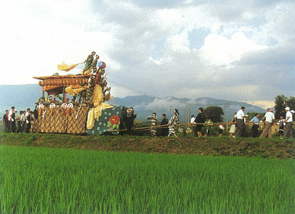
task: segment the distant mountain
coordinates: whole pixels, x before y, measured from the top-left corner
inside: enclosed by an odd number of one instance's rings
[[[6,109],[10,110],[11,106],[15,106],[17,110],[26,110],[26,108],[31,107],[29,108],[34,108],[34,104],[37,100],[39,98],[42,96],[42,87],[36,84],[27,84],[25,85],[0,85],[0,111],[1,115],[0,116],[3,116],[4,112]]]
[[[233,116],[234,112],[238,111],[242,105],[246,107],[245,112],[265,112],[265,110],[259,107],[243,102],[230,101],[205,97],[194,99],[170,97],[162,98],[153,97],[144,95],[138,96],[127,96],[123,98],[115,97],[113,100],[109,101],[110,104],[115,105],[129,107],[134,107],[135,111],[138,115],[137,120],[146,121],[146,117],[151,115],[155,111],[157,114],[158,118],[161,118],[162,112],[166,114],[169,119],[171,117],[175,108],[179,109],[181,121],[186,123],[191,114],[198,114],[198,107],[218,106],[223,108],[224,114],[223,118],[226,122],[226,110],[225,103],[229,103],[228,113],[230,121]],[[24,110],[28,107],[33,108],[36,100],[42,96],[42,88],[36,84],[30,84],[26,85],[0,85],[0,118],[4,113],[5,109],[10,109],[11,106],[15,106],[19,110]]]
[[[236,113],[243,105],[246,109],[245,112],[256,112],[261,113],[266,111],[259,107],[243,102],[230,101],[226,100],[204,97],[193,100],[193,99],[171,97],[161,98],[147,96],[141,95],[143,96],[128,96],[124,98],[115,98],[110,102],[115,105],[123,105],[127,107],[134,107],[136,113],[138,113],[138,119],[144,121],[148,115],[149,116],[154,112],[156,112],[159,119],[164,112],[169,119],[173,115],[173,111],[175,108],[179,110],[180,114],[181,122],[187,122],[187,121],[191,114],[197,115],[199,107],[205,108],[209,106],[218,106],[222,108],[224,112],[224,121],[226,121],[226,103],[228,103],[228,112],[229,122],[232,118],[235,111]]]

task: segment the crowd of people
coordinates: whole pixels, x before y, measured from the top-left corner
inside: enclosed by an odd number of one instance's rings
[[[29,133],[33,127],[34,121],[38,118],[38,114],[37,110],[31,111],[30,107],[29,109],[28,107],[26,111],[19,111],[19,113],[13,105],[10,110],[6,110],[4,116],[3,114],[3,118],[4,132],[19,133],[25,132]]]
[[[163,136],[173,136],[177,137],[177,133],[180,124],[179,113],[178,109],[174,109],[173,112],[173,116],[172,116],[169,121],[164,112],[162,115],[162,119],[160,125],[161,131],[160,135]],[[153,115],[146,117],[148,118],[146,119],[151,121],[151,136],[156,136],[156,134],[158,123],[158,119],[155,112],[151,114]]]
[[[272,108],[268,108],[267,111],[261,120],[259,119],[260,115],[259,113],[255,113],[254,117],[250,120],[244,112],[246,108],[242,106],[240,110],[234,113],[234,117],[230,123],[218,123],[218,136],[222,137],[226,125],[230,125],[229,134],[229,138],[242,137],[247,137],[250,135],[246,129],[247,125],[251,126],[251,137],[256,138],[256,137],[263,138],[267,137],[271,139],[273,132],[272,128],[273,124],[279,125],[279,135],[282,139],[285,138],[293,138],[293,117],[295,110],[290,110],[289,106],[285,108],[286,118],[281,114],[279,121],[275,122],[274,109]],[[166,114],[162,114],[162,120],[159,126],[157,115],[154,111],[152,115],[147,117],[147,120],[150,120],[150,126],[151,136],[156,136],[157,129],[161,129],[160,136],[173,136],[177,137],[177,132],[179,131],[180,125],[179,113],[177,109],[174,108],[173,115],[169,121],[166,117]],[[192,113],[189,126],[192,130],[194,136],[199,137],[206,137],[210,136],[210,129],[215,126],[210,118],[206,119],[206,115],[204,114],[204,110],[201,106],[198,111],[196,118]],[[259,130],[264,123],[264,127],[261,134],[259,136]],[[130,125],[128,134],[131,135],[132,133]],[[202,134],[205,129],[205,135]]]
[[[283,114],[276,123],[275,121],[274,108],[268,108],[266,113],[260,121],[259,117],[259,113],[256,113],[254,117],[250,120],[244,112],[246,107],[242,106],[240,110],[234,113],[234,117],[230,123],[218,123],[218,136],[221,137],[225,129],[225,125],[230,125],[229,133],[231,138],[240,137],[247,137],[246,125],[251,125],[252,138],[258,137],[263,138],[267,137],[271,139],[273,131],[272,128],[273,124],[279,125],[279,136],[282,138],[293,138],[293,116],[295,111],[286,106],[285,111],[285,119]],[[25,132],[29,133],[33,127],[35,119],[38,119],[38,112],[36,108],[33,112],[29,107],[26,111],[17,111],[14,105],[10,110],[6,110],[3,116],[4,132],[20,133]],[[146,117],[150,122],[150,130],[151,136],[157,136],[157,130],[160,129],[160,136],[173,136],[177,137],[177,133],[179,132],[180,124],[179,112],[178,109],[173,109],[173,116],[168,120],[165,113],[161,115],[162,119],[160,123],[155,112],[154,111],[151,116]],[[210,128],[214,125],[211,119],[206,117],[204,113],[204,109],[200,106],[197,116],[191,115],[191,118],[189,126],[192,128],[194,136],[199,137],[203,136],[202,131],[203,127],[205,127],[205,132],[204,137],[210,136]],[[134,126],[134,121],[137,115],[138,114],[134,114],[134,110],[132,107],[127,109],[126,113],[123,117],[123,119],[128,135],[132,135],[132,131]],[[259,136],[259,129],[261,124],[265,123],[261,134]]]
[[[248,115],[244,114],[245,109],[246,108],[242,106],[240,110],[234,114],[234,117],[232,121],[232,125],[230,129],[230,137],[247,137],[246,128],[246,124],[252,125],[251,129],[252,135],[254,138],[259,136],[259,138],[264,138],[266,137],[271,138],[273,133],[272,126],[276,123],[279,127],[279,135],[282,139],[285,138],[293,138],[293,117],[295,110],[290,110],[289,106],[285,108],[285,119],[284,115],[280,115],[280,118],[278,122],[275,122],[274,108],[268,108],[266,113],[260,121],[259,118],[259,113],[256,113],[254,117],[248,122]],[[263,122],[265,126],[260,135],[259,134],[259,124],[262,124]]]

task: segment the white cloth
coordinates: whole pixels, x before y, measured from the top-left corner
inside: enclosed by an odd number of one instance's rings
[[[195,122],[195,117],[192,117],[190,122],[193,123]]]
[[[25,118],[26,118],[24,114],[23,113],[20,117],[20,121],[21,121],[25,122]]]
[[[236,132],[236,128],[234,124],[232,126],[231,124],[230,133],[234,133],[233,134]]]
[[[244,115],[244,111],[240,109],[237,113],[236,117],[238,118],[236,119],[243,119]]]
[[[286,116],[286,120],[289,116],[289,119],[285,122],[292,122],[293,120],[293,116],[291,112],[289,111],[287,111]]]
[[[14,112],[14,111],[10,110],[9,112],[8,119],[10,122],[12,118],[11,117]]]
[[[265,115],[265,121],[271,123],[272,123],[275,118],[274,114],[271,112],[267,112]]]

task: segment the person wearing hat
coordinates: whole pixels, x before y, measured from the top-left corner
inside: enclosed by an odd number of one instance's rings
[[[237,112],[236,117],[236,131],[235,136],[237,137],[241,137],[243,133],[244,121],[245,116],[244,113],[245,108],[243,105],[240,110]]]
[[[262,119],[262,122],[265,118],[265,127],[263,131],[260,136],[260,138],[265,138],[267,134],[269,139],[270,138],[272,137],[272,129],[273,121],[275,118],[274,114],[273,113],[274,109],[273,108],[269,108],[268,107],[267,112]]]
[[[94,50],[90,55],[88,55],[87,59],[83,62],[86,63],[84,68],[82,72],[83,75],[88,73],[86,73],[91,67],[93,62],[94,56],[96,53]]]
[[[293,135],[292,131],[293,126],[292,128],[293,124],[293,116],[291,112],[290,113],[290,109],[291,108],[287,107],[285,109],[286,114],[286,118],[284,122],[286,123],[286,125],[284,133],[284,137],[286,138],[287,137],[291,137],[292,139]]]

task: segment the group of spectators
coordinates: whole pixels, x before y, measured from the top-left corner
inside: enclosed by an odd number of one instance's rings
[[[33,125],[35,119],[37,119],[38,115],[39,114],[34,111],[31,111],[30,107],[29,109],[28,107],[26,111],[19,111],[19,113],[13,105],[11,108],[11,110],[6,110],[4,116],[3,114],[3,118],[4,132],[19,133],[25,132],[29,133],[30,132]]]

